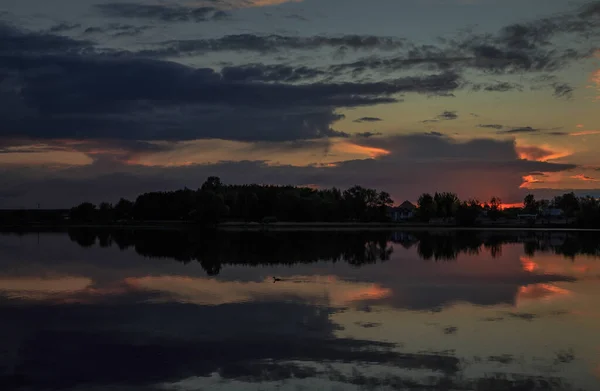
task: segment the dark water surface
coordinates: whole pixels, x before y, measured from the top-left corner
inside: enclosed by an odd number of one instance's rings
[[[600,390],[600,233],[567,232],[366,232],[232,233],[75,230],[67,233],[15,234],[0,236],[0,390],[408,390]]]

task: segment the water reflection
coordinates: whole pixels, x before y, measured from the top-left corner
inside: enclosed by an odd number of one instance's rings
[[[463,390],[568,389],[596,390],[600,384],[597,374],[600,318],[598,306],[600,266],[598,234],[570,232],[343,232],[248,232],[244,233],[78,230],[62,233],[0,236],[0,390],[103,390],[112,387],[119,390],[276,389],[459,389]]]
[[[484,250],[493,258],[500,256],[504,245],[522,243],[525,255],[533,256],[538,252],[560,254],[571,258],[580,255],[600,256],[600,244],[598,233],[570,231],[470,231],[466,230],[429,232],[425,231],[403,232],[338,232],[334,231],[290,232],[189,232],[145,230],[113,230],[73,229],[68,231],[70,239],[83,247],[109,247],[114,244],[122,250],[133,247],[138,254],[151,257],[165,257],[184,262],[199,261],[210,276],[218,274],[223,264],[290,264],[323,261],[337,262],[342,260],[355,266],[388,260],[393,251],[392,242],[408,249],[416,246],[419,257],[425,260],[442,261],[454,261],[462,254],[478,254]]]

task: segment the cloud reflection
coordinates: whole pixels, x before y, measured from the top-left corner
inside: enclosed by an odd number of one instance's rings
[[[215,279],[201,278],[192,278],[180,276],[162,276],[131,278],[125,280],[126,285],[136,290],[142,290],[160,292],[166,300],[203,305],[218,305],[256,301],[278,301],[284,298],[290,299],[294,298],[300,301],[322,305],[345,306],[354,303],[385,298],[391,294],[391,290],[371,283],[345,281],[332,276],[320,276],[292,276],[274,284],[270,278],[260,282],[220,281]]]

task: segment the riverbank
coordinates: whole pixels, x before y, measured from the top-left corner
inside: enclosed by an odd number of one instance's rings
[[[438,231],[449,230],[453,231],[466,230],[486,230],[499,231],[504,230],[551,231],[600,231],[600,229],[587,229],[565,224],[529,224],[519,223],[483,224],[469,227],[444,224],[414,223],[365,223],[343,222],[312,222],[308,223],[294,222],[278,222],[266,224],[257,223],[233,222],[222,223],[214,227],[206,227],[189,222],[173,221],[147,221],[142,222],[95,224],[66,223],[62,224],[47,224],[43,223],[0,225],[0,231],[6,232],[33,231],[63,231],[69,229],[106,229],[129,230],[178,230],[213,229],[225,231],[393,231],[398,230],[429,231],[434,230]]]

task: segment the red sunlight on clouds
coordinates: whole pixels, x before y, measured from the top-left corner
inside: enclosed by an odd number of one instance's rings
[[[523,270],[527,271],[528,272],[532,272],[539,268],[539,267],[534,261],[529,258],[521,257],[521,259],[520,259],[523,266]]]
[[[593,178],[582,174],[579,174],[575,175],[570,177],[570,178],[579,180],[583,181],[592,182],[600,182],[600,180]]]
[[[545,162],[562,158],[570,156],[573,152],[566,150],[552,150],[547,144],[542,146],[517,146],[516,151],[520,159],[534,161]]]
[[[380,148],[373,147],[369,147],[344,141],[345,142],[338,143],[337,146],[341,152],[368,156],[371,158],[377,158],[381,156],[390,155],[391,151]]]
[[[571,136],[578,136],[593,135],[600,134],[600,130],[585,130],[587,131],[583,131],[570,133]]]
[[[527,175],[522,177],[523,181],[519,188],[527,188],[532,184],[541,182],[540,180],[536,179],[536,177],[532,175]]]
[[[536,284],[532,285],[521,286],[517,295],[516,303],[517,307],[527,301],[550,301],[572,295],[570,291],[551,284]]]
[[[292,296],[304,299],[311,302],[317,302],[325,304],[346,305],[363,301],[384,299],[392,294],[392,290],[370,283],[356,283],[340,280],[332,276],[299,276],[287,277],[275,285],[270,278],[260,282],[242,282],[222,281],[206,278],[199,278],[180,276],[146,276],[144,277],[129,277],[124,280],[124,285],[135,291],[146,290],[162,293],[181,302],[208,305],[217,305],[253,301],[258,297],[283,296]]]
[[[525,205],[521,202],[518,202],[514,203],[503,203],[500,205],[500,209],[505,210],[503,209],[517,208],[521,208]]]

